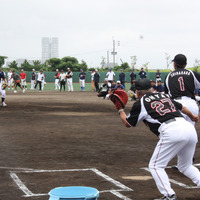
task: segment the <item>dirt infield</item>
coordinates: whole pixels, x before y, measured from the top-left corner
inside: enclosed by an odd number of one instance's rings
[[[141,123],[138,127],[128,129],[124,127],[113,105],[110,101],[97,98],[94,92],[67,92],[63,93],[57,92],[27,92],[22,95],[20,90],[16,95],[11,92],[7,92],[7,97],[6,102],[9,106],[5,108],[0,108],[1,115],[0,148],[1,155],[0,162],[0,200],[49,200],[48,192],[55,187],[77,185],[94,187],[101,191],[99,200],[150,200],[161,196],[158,191],[153,180],[149,178],[150,173],[143,168],[148,167],[148,163],[158,139]],[[195,185],[176,170],[172,169],[167,169],[170,178],[177,182],[171,185],[177,193],[179,200],[200,200],[200,189],[190,188],[185,187]],[[195,164],[200,163],[200,145],[198,144],[195,156]],[[133,103],[129,101],[126,108],[127,114]],[[168,165],[172,165],[176,163],[175,159]],[[196,130],[200,131],[199,121]]]

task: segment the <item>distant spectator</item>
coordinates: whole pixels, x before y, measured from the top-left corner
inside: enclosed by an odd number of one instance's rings
[[[95,90],[94,78],[95,70],[92,70],[91,75],[91,81],[92,87],[92,91],[96,91]]]
[[[125,87],[125,84],[126,76],[123,69],[121,69],[121,73],[119,75],[119,79],[122,85]]]
[[[115,74],[112,70],[110,67],[109,72],[107,72],[106,77],[107,77],[109,82],[112,83],[113,80],[115,80]]]
[[[85,82],[86,74],[83,70],[82,68],[80,71],[79,78],[79,80],[81,88],[81,91],[85,91]]]
[[[160,80],[161,82],[161,74],[159,69],[158,68],[156,75],[156,86],[158,82]]]
[[[146,73],[142,67],[140,73],[139,71],[140,79],[143,79],[147,77],[146,74]]]
[[[98,72],[97,68],[95,71],[94,77],[94,81],[95,89],[97,91],[99,91],[99,87],[100,75]]]
[[[133,80],[136,80],[136,74],[134,73],[134,69],[131,69],[130,77],[131,79],[131,85],[133,82]]]
[[[106,78],[105,78],[104,82],[101,86],[101,87],[98,92],[97,95],[99,97],[104,97],[104,99],[105,99],[108,94],[109,97],[108,93],[109,94],[111,87],[111,83],[107,81],[109,80]]]
[[[125,90],[125,88],[118,79],[116,86],[115,85],[115,89],[120,90]]]
[[[157,82],[156,91],[160,93],[164,93],[164,86],[162,84],[161,80],[158,80]]]

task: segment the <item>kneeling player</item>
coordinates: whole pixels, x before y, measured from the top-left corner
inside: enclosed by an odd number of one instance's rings
[[[106,78],[105,78],[104,82],[101,86],[97,94],[98,97],[104,97],[104,100],[108,94],[109,96],[109,92],[111,87],[111,83],[107,81],[109,80]]]

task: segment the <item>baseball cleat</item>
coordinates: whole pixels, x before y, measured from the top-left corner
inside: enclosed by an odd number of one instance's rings
[[[169,196],[171,197],[164,196],[158,199],[153,199],[156,200],[178,200],[176,195],[175,194],[173,195]]]
[[[25,89],[24,88],[22,92],[25,93]]]
[[[14,92],[15,93],[17,93],[16,89]]]
[[[5,107],[8,105],[4,102],[2,102],[2,106]]]

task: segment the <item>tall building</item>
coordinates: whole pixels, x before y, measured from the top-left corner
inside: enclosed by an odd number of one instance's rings
[[[42,40],[42,59],[43,61],[47,60],[51,58],[58,58],[58,38],[54,37],[53,38],[43,37]]]

